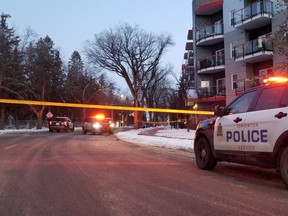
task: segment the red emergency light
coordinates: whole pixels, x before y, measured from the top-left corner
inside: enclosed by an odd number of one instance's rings
[[[103,114],[98,114],[94,116],[95,119],[100,120],[104,120],[105,119],[105,115]]]
[[[267,84],[274,83],[283,83],[288,82],[288,78],[286,77],[276,76],[278,77],[271,77],[266,79],[265,78],[263,82]]]

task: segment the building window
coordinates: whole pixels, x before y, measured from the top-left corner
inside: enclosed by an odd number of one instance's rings
[[[238,79],[238,74],[235,74],[231,75],[231,86],[232,90],[233,90],[237,89],[238,85],[237,83]]]
[[[224,96],[225,94],[225,80],[224,78],[222,79],[217,79],[216,81],[217,87],[216,85],[217,95],[220,96]]]
[[[218,50],[215,52],[216,62],[216,66],[223,65],[224,65],[224,49],[220,49],[222,50]]]
[[[273,68],[269,68],[265,69],[259,70],[259,82],[260,84],[263,83],[264,79],[268,78],[270,78],[268,77],[273,75]]]
[[[235,41],[233,42],[231,42],[230,45],[230,56],[231,58],[235,58],[236,53],[235,52],[236,49],[234,48],[237,47],[237,42]]]

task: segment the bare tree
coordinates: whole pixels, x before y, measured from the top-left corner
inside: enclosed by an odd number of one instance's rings
[[[283,68],[288,68],[288,16],[285,17],[287,18],[283,21],[283,25],[280,25],[278,30],[272,35],[272,41],[274,49],[274,50],[279,56],[283,56],[284,58],[282,65]]]
[[[156,107],[167,108],[170,106],[166,103],[162,103],[166,100],[162,100],[162,96],[164,99],[166,95],[167,97],[167,89],[171,87],[168,77],[168,75],[170,75],[172,71],[172,67],[168,67],[162,68],[158,67],[154,68],[154,70],[150,75],[146,77],[141,90],[141,102],[142,106],[145,105],[148,107]],[[157,120],[158,113],[156,114],[149,112],[149,116],[151,121]],[[153,118],[156,117],[155,119]]]
[[[134,99],[134,106],[138,107],[140,106],[139,102],[142,84],[147,76],[152,73],[159,64],[161,59],[168,47],[174,45],[171,36],[163,34],[159,35],[148,33],[136,26],[131,26],[125,23],[113,29],[107,30],[95,36],[94,41],[88,41],[87,46],[85,49],[86,54],[90,62],[96,66],[114,73],[124,78],[131,93]],[[136,111],[134,114],[134,126],[138,129],[138,116]]]
[[[29,26],[28,28],[26,28],[23,36],[21,36],[20,47],[19,47],[21,52],[25,52],[25,50],[29,45],[30,43],[35,44],[37,39],[39,38],[38,34],[33,31]]]

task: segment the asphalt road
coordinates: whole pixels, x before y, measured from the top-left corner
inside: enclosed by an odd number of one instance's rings
[[[275,171],[247,166],[224,163],[219,163],[214,171],[200,171],[196,166],[193,153],[184,151],[138,145],[124,142],[113,136],[83,135],[79,132],[69,133],[54,133],[45,132],[41,133],[13,134],[0,135],[0,216],[7,216],[89,216],[99,215],[132,216],[153,215],[157,216],[214,215],[235,215],[288,216],[288,190],[283,184],[279,174]]]

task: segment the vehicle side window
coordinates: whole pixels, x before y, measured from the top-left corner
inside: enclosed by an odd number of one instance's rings
[[[281,107],[281,99],[283,95],[285,90],[285,86],[276,86],[278,87],[274,87],[263,89],[260,95],[255,108],[256,111],[261,110],[272,109]]]
[[[240,113],[247,112],[252,101],[256,93],[256,91],[250,91],[252,92],[247,92],[247,93],[239,97],[238,99],[228,106],[229,115],[230,114],[235,114]]]

